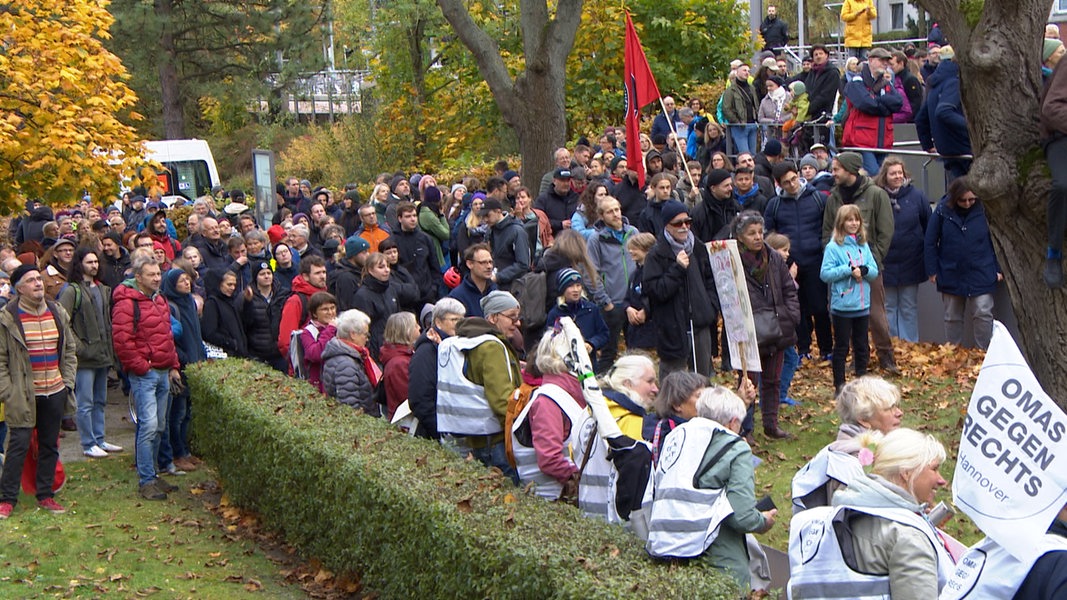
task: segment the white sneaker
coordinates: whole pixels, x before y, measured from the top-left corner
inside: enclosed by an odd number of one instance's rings
[[[82,451],[84,455],[91,458],[103,458],[108,456],[108,453],[102,448],[98,446],[94,446],[89,449]]]
[[[167,474],[177,476],[182,476],[188,474],[184,471],[179,469],[172,463],[163,471]]]
[[[117,453],[123,451],[123,447],[106,442],[104,442],[98,446],[98,447],[109,453]]]

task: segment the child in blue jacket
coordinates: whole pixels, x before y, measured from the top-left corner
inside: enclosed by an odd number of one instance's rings
[[[584,288],[581,274],[576,269],[566,268],[561,270],[557,276],[559,299],[547,315],[546,324],[551,328],[559,317],[571,317],[581,332],[585,340],[587,350],[592,358],[607,343],[609,335],[608,327],[596,304],[583,297]],[[594,357],[594,369],[599,372],[599,368]]]
[[[878,267],[866,239],[865,229],[859,208],[853,204],[845,204],[837,211],[832,238],[825,249],[819,277],[830,286],[830,310],[834,335],[832,362],[835,391],[839,391],[845,382],[845,363],[851,341],[857,377],[866,374],[870,356],[868,333],[870,309],[870,284],[878,275]]]

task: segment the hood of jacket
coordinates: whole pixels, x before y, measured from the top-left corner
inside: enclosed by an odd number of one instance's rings
[[[292,291],[295,293],[301,293],[309,296],[317,292],[326,291],[326,288],[318,288],[313,286],[304,279],[302,275],[298,275],[293,279],[292,286]]]
[[[362,367],[362,358],[354,348],[340,339],[335,337],[328,341],[323,351],[322,356],[323,362],[339,356],[347,356],[357,361]]]
[[[29,216],[29,220],[34,221],[46,222],[54,220],[54,214],[52,210],[49,206],[41,205],[32,211]]]
[[[942,60],[938,64],[933,73],[926,81],[927,89],[934,89],[940,86],[947,80],[959,77],[959,67],[954,60]]]
[[[912,512],[921,513],[923,508],[908,491],[878,475],[869,475],[868,477],[860,478],[852,482],[846,487],[835,493],[832,502],[834,506],[844,505],[849,506],[875,508],[899,508],[908,510]]]
[[[379,361],[383,367],[392,359],[404,356],[412,356],[414,352],[413,347],[401,344],[386,343],[382,347],[379,353]]]
[[[460,321],[457,327],[457,334],[458,336],[471,338],[486,334],[494,334],[503,339],[503,335],[494,325],[483,318],[477,317],[470,317]]]

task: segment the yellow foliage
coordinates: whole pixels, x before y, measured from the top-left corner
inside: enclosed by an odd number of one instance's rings
[[[129,77],[119,59],[102,46],[113,19],[107,10],[107,0],[19,0],[0,9],[0,31],[5,32],[0,59],[0,157],[0,211],[10,212],[32,197],[54,204],[67,204],[79,199],[85,190],[99,198],[114,194],[120,179],[132,175],[135,165],[142,162],[140,142],[135,130],[119,121],[116,115],[125,111],[134,120],[140,116],[130,110],[138,99],[123,81]]]

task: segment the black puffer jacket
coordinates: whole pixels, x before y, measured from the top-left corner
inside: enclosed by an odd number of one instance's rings
[[[248,357],[248,345],[241,319],[232,297],[223,296],[219,288],[222,278],[218,273],[208,270],[205,284],[209,296],[205,299],[201,323],[201,328],[204,341],[217,346],[224,350],[231,357]]]
[[[657,332],[657,349],[660,357],[677,360],[688,356],[690,351],[688,336],[690,317],[696,328],[710,327],[716,322],[718,311],[718,298],[708,252],[705,245],[699,242],[694,245],[688,269],[683,269],[676,261],[676,253],[662,235],[647,257],[643,271],[643,294],[648,297],[651,308],[651,320]]]
[[[28,216],[22,218],[18,229],[15,236],[15,241],[16,247],[27,241],[35,241],[39,242],[43,240],[43,227],[47,223],[54,220],[53,210],[50,207],[42,205],[33,210]]]
[[[380,348],[384,342],[384,332],[387,320],[393,314],[400,312],[396,286],[391,281],[383,282],[368,275],[353,300],[353,307],[365,313],[371,320],[367,347],[373,357],[377,360]]]
[[[259,292],[258,288],[252,287],[252,299],[246,299],[243,294],[237,299],[237,309],[239,313],[247,341],[249,356],[269,362],[280,357],[276,339],[272,334],[272,326],[268,309],[269,301]],[[278,293],[278,286],[273,284],[271,295]]]
[[[419,287],[419,297],[420,303],[431,303],[437,298],[438,286],[442,279],[440,266],[437,257],[437,252],[434,246],[436,242],[426,233],[418,229],[409,232],[397,229],[393,236],[397,243],[400,257],[399,263],[411,273]]]

